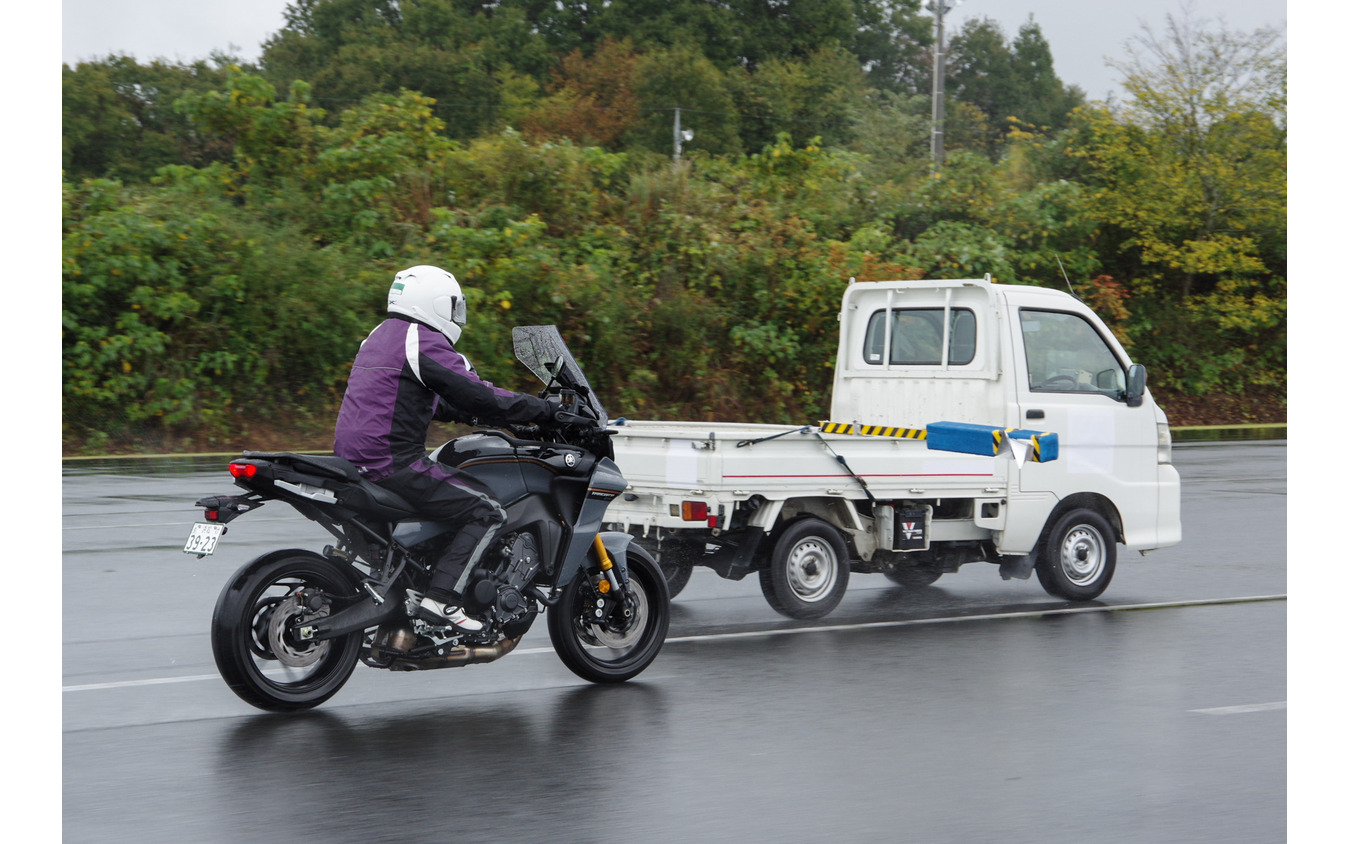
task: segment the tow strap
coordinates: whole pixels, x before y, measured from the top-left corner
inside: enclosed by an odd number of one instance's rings
[[[831,454],[833,454],[838,463],[848,472],[861,487],[871,502],[875,504],[877,500],[870,491],[865,480],[854,472],[842,456],[835,452],[826,439],[821,435],[820,431],[816,431],[816,436]]]
[[[794,433],[803,434],[810,432],[812,427],[808,425],[767,436],[751,440],[742,440],[737,443],[736,448],[745,447],[772,440]]]

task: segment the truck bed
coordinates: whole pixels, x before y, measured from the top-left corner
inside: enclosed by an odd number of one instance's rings
[[[821,433],[817,427],[795,427],[761,424],[628,421],[612,429],[616,461],[630,485],[630,494],[676,496],[715,497],[724,503],[757,494],[769,500],[825,495],[853,499],[866,499],[869,491],[878,499],[948,496],[973,498],[1006,493],[1009,461],[1004,457],[991,457],[930,450],[922,439]],[[639,524],[653,512],[650,501],[634,508],[632,500],[612,503],[610,517],[631,509]]]

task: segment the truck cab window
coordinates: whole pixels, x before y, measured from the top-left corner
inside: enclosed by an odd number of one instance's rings
[[[942,365],[943,308],[891,309],[891,322],[889,360],[886,351],[886,310],[877,311],[870,318],[864,340],[864,356],[867,363],[877,365]],[[953,365],[967,365],[974,359],[976,348],[976,325],[974,313],[970,310],[953,308],[950,312],[950,326],[948,334],[948,364]]]
[[[1088,392],[1108,395],[1123,400],[1125,385],[1125,369],[1103,339],[1089,322],[1077,314],[1021,309],[1020,318],[1028,368],[1029,390],[1046,392]]]

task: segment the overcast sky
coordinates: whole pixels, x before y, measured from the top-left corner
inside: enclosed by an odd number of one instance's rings
[[[263,42],[283,26],[284,0],[63,0],[61,30],[63,63],[102,58],[113,52],[129,54],[144,63],[160,57],[174,62],[207,58],[214,51],[232,52],[247,60],[257,60]],[[1168,13],[1180,14],[1182,0],[964,0],[948,15],[949,33],[970,17],[988,17],[1000,23],[1009,41],[1032,14],[1051,46],[1057,74],[1064,83],[1080,86],[1091,99],[1104,99],[1111,91],[1119,95],[1116,72],[1106,66],[1105,57],[1122,58],[1124,41],[1140,31],[1142,21],[1160,28]],[[1224,20],[1233,28],[1250,31],[1262,26],[1285,29],[1287,4],[1281,0],[1190,0],[1197,16]]]

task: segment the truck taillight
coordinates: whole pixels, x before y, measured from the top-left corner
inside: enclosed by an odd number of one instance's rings
[[[1170,464],[1172,461],[1172,441],[1169,425],[1164,422],[1157,425],[1158,431],[1158,451],[1157,460],[1159,464]]]
[[[248,463],[231,463],[229,466],[229,471],[232,476],[236,478],[251,478],[256,475],[258,468],[256,464]]]
[[[684,521],[704,521],[708,519],[708,506],[706,502],[694,501],[683,501],[681,505],[681,516]]]
[[[684,521],[695,522],[706,522],[707,526],[714,529],[719,527],[720,519],[719,514],[711,512],[707,503],[700,501],[682,501],[679,508],[679,515]],[[671,504],[671,514],[676,515],[675,505]]]

